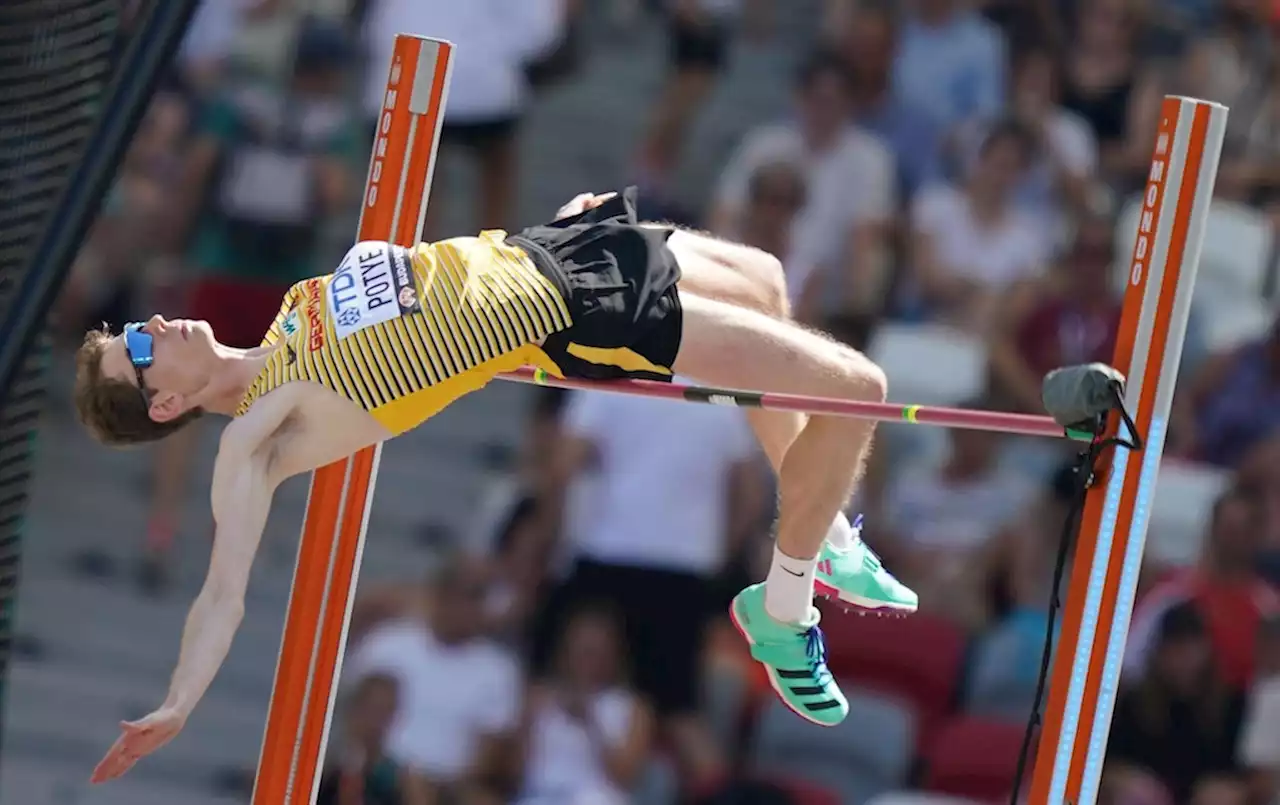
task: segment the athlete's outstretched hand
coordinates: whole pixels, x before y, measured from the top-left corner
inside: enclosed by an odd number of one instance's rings
[[[128,771],[142,757],[152,753],[173,739],[185,725],[186,715],[173,708],[162,708],[137,721],[120,723],[122,734],[95,769],[91,777],[91,783],[102,783],[118,778]]]
[[[559,209],[556,216],[556,220],[571,217],[599,206],[617,195],[616,191],[602,194],[586,193],[580,194]]]

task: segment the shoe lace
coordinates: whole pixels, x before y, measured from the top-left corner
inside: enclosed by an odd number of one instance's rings
[[[806,645],[806,656],[808,660],[816,682],[820,685],[825,685],[833,679],[827,667],[827,655],[824,634],[818,626],[813,626],[805,631]]]

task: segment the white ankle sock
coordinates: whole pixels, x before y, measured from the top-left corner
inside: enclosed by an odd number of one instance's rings
[[[825,537],[826,541],[837,551],[846,551],[852,548],[858,535],[844,513],[840,512],[836,516]]]
[[[770,616],[781,622],[798,624],[808,622],[814,595],[814,578],[816,570],[816,557],[809,559],[796,559],[785,554],[775,545],[772,561],[765,583],[765,609]]]

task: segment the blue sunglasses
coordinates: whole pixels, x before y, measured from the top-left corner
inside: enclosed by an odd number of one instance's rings
[[[123,333],[126,352],[134,369],[139,388],[147,405],[150,406],[150,394],[143,377],[143,370],[152,366],[154,360],[153,353],[153,337],[149,334],[142,330],[143,323],[128,323],[124,329]]]

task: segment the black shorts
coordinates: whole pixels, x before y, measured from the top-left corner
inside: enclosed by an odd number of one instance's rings
[[[525,250],[542,273],[562,292],[568,306],[573,325],[546,338],[541,348],[565,376],[589,379],[631,378],[670,381],[681,338],[682,318],[677,286],[681,271],[666,242],[671,230],[640,227],[635,210],[636,190],[633,186],[596,209],[543,226],[532,227],[508,238],[508,242]]]
[[[622,620],[631,682],[662,716],[696,713],[700,705],[700,666],[705,630],[714,612],[715,593],[712,581],[696,574],[660,569],[607,564],[579,559],[568,579],[551,595],[536,624],[532,660],[536,671],[546,670],[568,616],[578,608],[600,603],[610,607]]]

